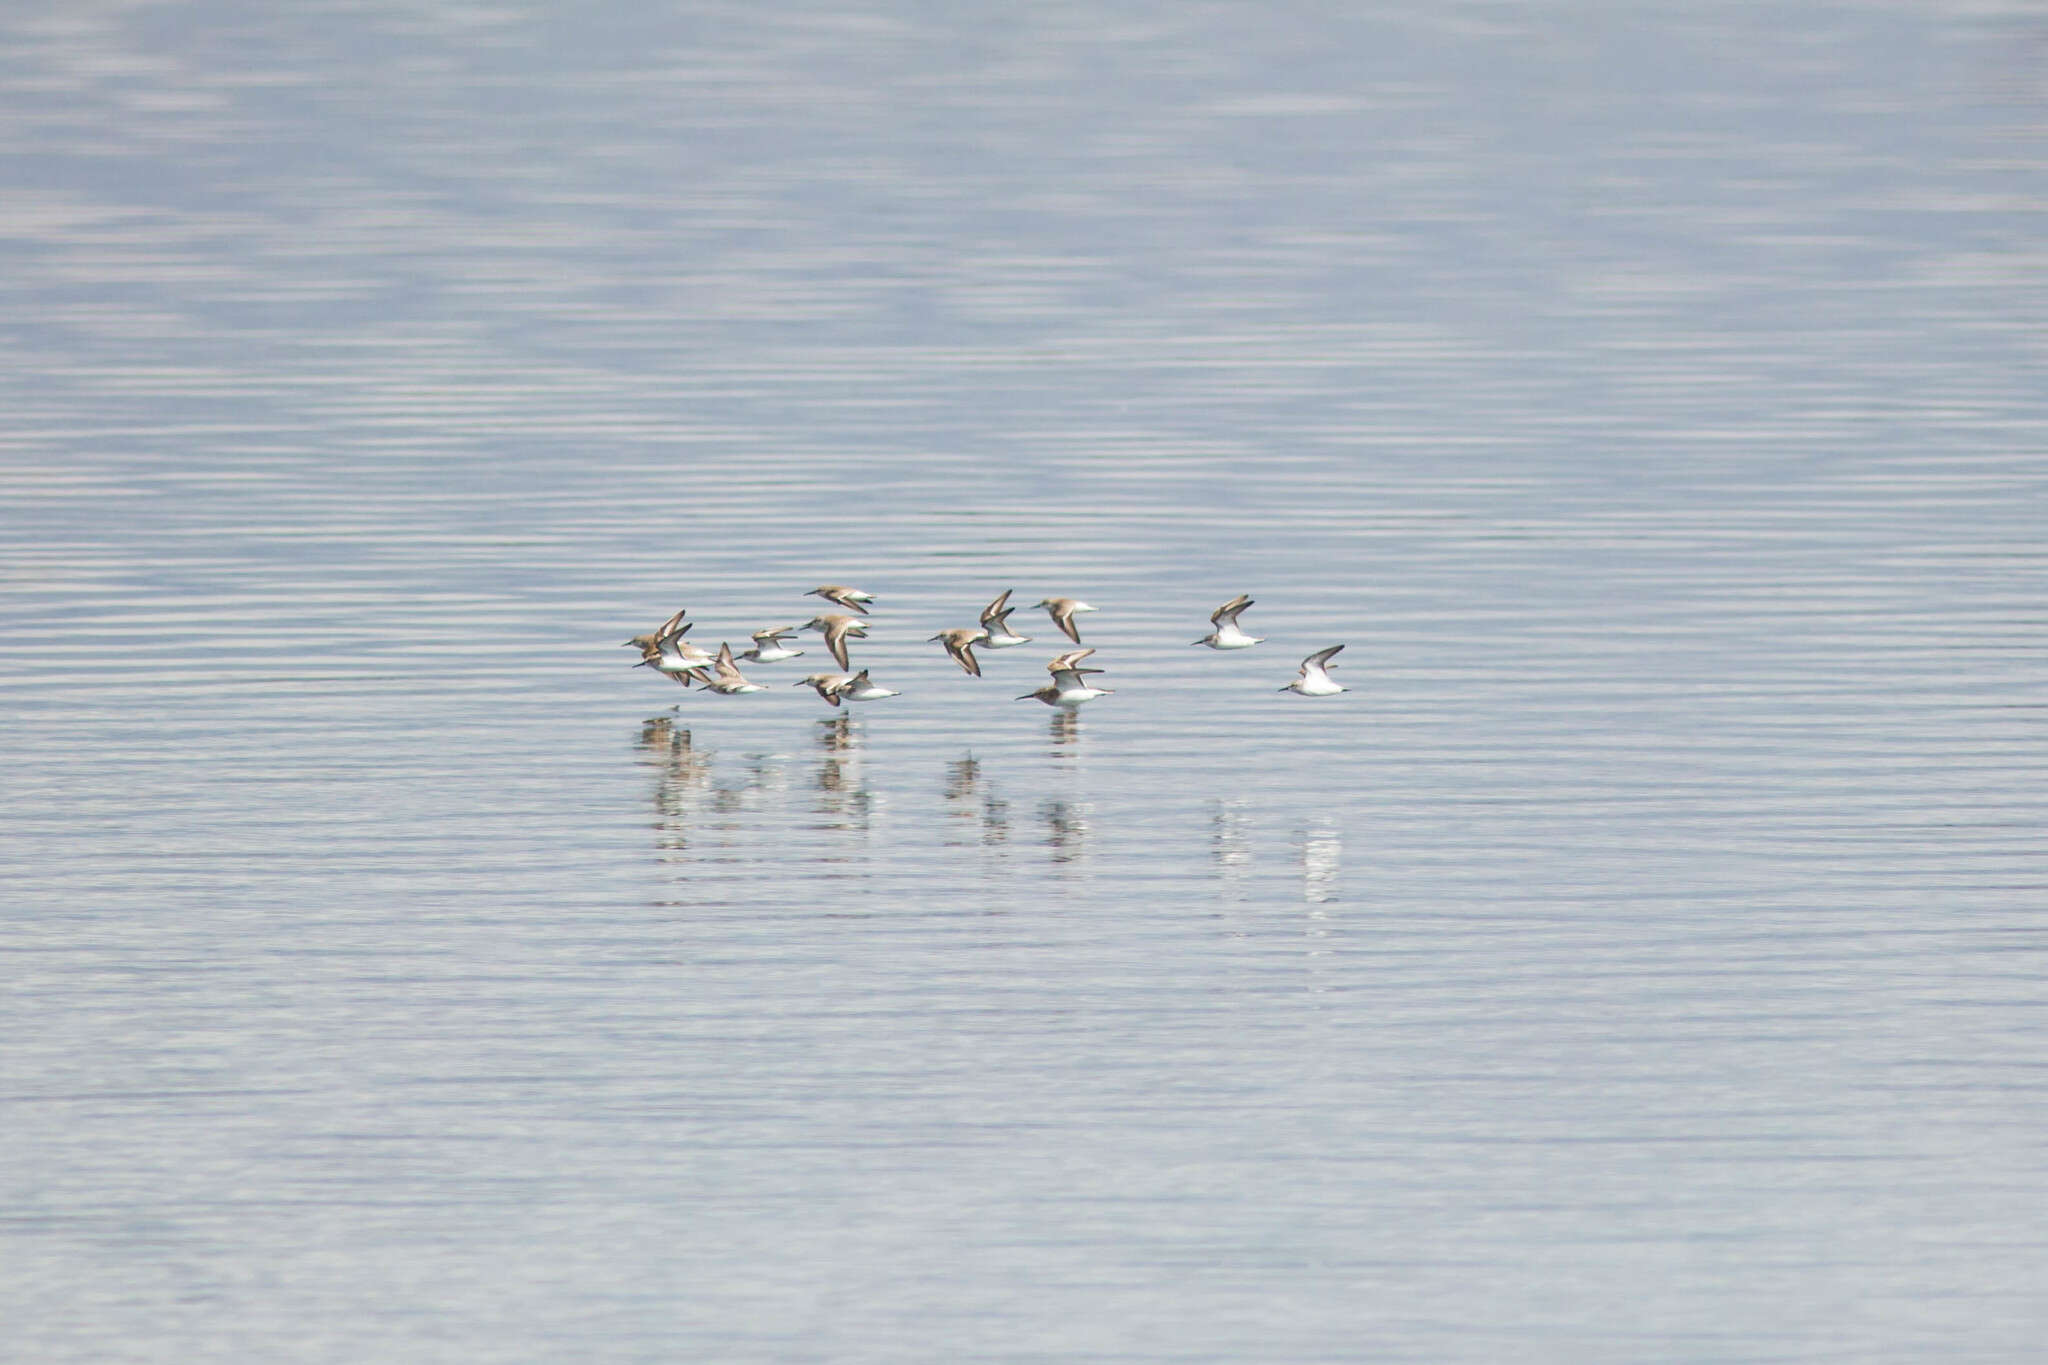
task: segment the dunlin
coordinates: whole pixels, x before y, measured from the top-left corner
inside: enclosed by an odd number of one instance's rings
[[[745,679],[736,666],[729,644],[722,643],[714,664],[714,673],[704,686],[722,695],[738,695],[765,690],[763,686]]]
[[[871,681],[868,670],[864,669],[847,680],[838,690],[838,696],[848,701],[869,701],[900,695],[898,691],[881,687]]]
[[[823,585],[809,591],[806,595],[814,595],[861,615],[867,614],[866,604],[875,600],[872,595],[858,589],[842,585]]]
[[[741,653],[738,657],[760,664],[780,662],[801,656],[805,652],[799,649],[790,649],[782,643],[784,638],[795,634],[802,627],[792,626],[759,629],[752,633],[753,647]]]
[[[822,632],[828,650],[842,669],[851,668],[845,641],[849,635],[858,638],[866,638],[865,625],[855,617],[837,613],[826,613],[813,618],[804,627]]]
[[[666,636],[657,643],[643,649],[643,657],[636,666],[650,666],[663,673],[672,675],[707,668],[713,665],[715,658],[704,650],[682,638],[689,627],[685,626]]]
[[[635,636],[622,644],[626,646],[640,648],[644,655],[651,646],[657,645],[669,635],[685,633],[691,627],[681,625],[687,609],[679,609],[676,613],[653,632],[649,634]]]
[[[1016,609],[1007,605],[1012,590],[1007,589],[983,610],[979,619],[986,636],[982,644],[989,649],[999,649],[1030,643],[1032,639],[1014,633],[1007,624],[1008,618]]]
[[[1210,617],[1214,630],[1208,635],[1192,643],[1196,645],[1204,645],[1219,650],[1234,650],[1248,648],[1262,641],[1264,637],[1252,637],[1244,633],[1238,623],[1238,616],[1254,602],[1248,595],[1240,595],[1219,607]]]
[[[1340,644],[1313,653],[1301,663],[1299,677],[1279,691],[1291,691],[1304,696],[1328,696],[1350,690],[1338,684],[1330,677],[1331,659],[1346,646]]]
[[[981,668],[973,653],[973,644],[988,639],[988,632],[978,628],[956,628],[942,631],[928,639],[933,642],[942,642],[949,656],[967,673],[973,676],[981,676]]]
[[[822,699],[835,708],[840,705],[840,692],[853,680],[850,674],[837,674],[821,673],[807,676],[792,685],[798,687],[811,686]]]
[[[1070,639],[1079,644],[1081,639],[1073,619],[1076,614],[1097,611],[1096,607],[1072,598],[1049,598],[1041,600],[1036,606],[1047,610],[1056,626]]]
[[[1050,706],[1071,710],[1099,696],[1111,694],[1114,690],[1098,688],[1088,685],[1079,670],[1067,669],[1053,673],[1053,681],[1016,699],[1036,699]]]

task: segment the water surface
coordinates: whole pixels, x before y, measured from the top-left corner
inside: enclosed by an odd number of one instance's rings
[[[2042,32],[2022,10],[1807,7],[1037,7],[1001,17],[921,6],[253,7],[193,0],[0,20],[0,394],[0,818],[6,894],[0,1312],[23,1359],[1407,1360],[2025,1360],[2048,1329],[2048,1057],[2042,1026],[2048,473],[2041,374]],[[772,665],[762,696],[705,698],[634,670],[619,643],[687,603],[705,643],[811,613],[804,589],[836,580],[879,597],[862,664],[903,697],[834,713]],[[965,678],[927,638],[1002,590],[1083,596],[1114,694],[1067,718],[1029,703],[1053,630]],[[1211,607],[1246,591],[1260,648],[1191,650]],[[1341,698],[1281,696],[1303,654],[1342,640]]]

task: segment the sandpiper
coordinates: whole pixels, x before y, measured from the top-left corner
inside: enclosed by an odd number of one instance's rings
[[[1071,710],[1099,696],[1111,694],[1114,690],[1098,688],[1088,685],[1079,670],[1066,669],[1054,673],[1052,682],[1015,699],[1036,699],[1050,706]]]
[[[801,656],[805,652],[799,649],[790,649],[781,642],[784,638],[795,634],[801,628],[794,625],[760,629],[752,633],[753,647],[741,653],[738,657],[760,664],[780,662]]]
[[[681,625],[687,609],[680,609],[652,633],[633,637],[622,644],[628,647],[637,647],[645,654],[651,646],[657,645],[669,635],[686,633],[690,626]]]
[[[1214,630],[1209,635],[1191,643],[1195,645],[1204,645],[1219,650],[1234,650],[1248,648],[1263,641],[1264,637],[1252,637],[1244,633],[1238,623],[1238,616],[1254,602],[1248,595],[1239,595],[1215,610],[1210,617]]]
[[[1300,666],[1300,676],[1279,691],[1291,691],[1304,696],[1328,696],[1350,690],[1338,684],[1328,674],[1334,666],[1329,661],[1346,646],[1339,644],[1316,652],[1305,658]]]
[[[763,686],[752,682],[743,677],[735,664],[729,644],[722,643],[714,664],[714,674],[704,685],[709,689],[722,695],[738,695],[765,690]]]
[[[1030,643],[1032,639],[1014,633],[1007,624],[1008,618],[1016,609],[1007,605],[1012,590],[1007,589],[984,609],[979,619],[986,636],[982,644],[989,649],[999,649]]]
[[[660,672],[671,675],[707,668],[713,665],[715,658],[704,650],[682,638],[689,627],[684,626],[654,644],[643,649],[643,657],[636,666],[651,666]]]
[[[821,585],[803,595],[814,595],[859,614],[868,614],[865,604],[875,600],[872,595],[856,588],[842,585]]]
[[[1036,606],[1047,610],[1053,621],[1065,635],[1076,643],[1081,643],[1081,638],[1073,619],[1076,614],[1097,611],[1093,606],[1074,598],[1049,598],[1041,600]]]
[[[1046,665],[1047,672],[1055,675],[1062,672],[1073,671],[1085,673],[1101,673],[1101,669],[1084,669],[1080,666],[1082,661],[1097,651],[1092,647],[1077,650],[1067,651],[1053,657]]]
[[[852,675],[821,673],[807,676],[792,685],[798,687],[811,686],[822,699],[835,708],[840,705],[840,693],[852,680]]]
[[[865,625],[855,617],[837,613],[826,613],[813,618],[803,628],[819,630],[823,636],[828,650],[842,669],[850,667],[845,640],[849,635],[859,638],[866,638]]]
[[[942,642],[949,656],[967,673],[973,676],[981,676],[981,668],[973,653],[973,644],[988,639],[988,632],[979,628],[956,628],[942,631],[928,639],[932,642]]]
[[[900,695],[898,691],[881,687],[871,681],[868,670],[864,669],[847,680],[838,690],[837,695],[847,701],[869,701]]]

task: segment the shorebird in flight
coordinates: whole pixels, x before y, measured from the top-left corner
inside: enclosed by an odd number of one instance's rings
[[[741,653],[738,657],[760,664],[780,662],[801,656],[805,652],[799,649],[791,649],[782,643],[784,638],[794,634],[802,628],[794,625],[760,629],[752,633],[753,647]]]
[[[808,676],[791,685],[799,687],[811,686],[822,699],[835,708],[840,705],[840,694],[852,681],[852,675],[842,673],[838,674],[822,673]]]
[[[866,604],[875,600],[872,595],[856,588],[842,585],[821,585],[803,595],[814,595],[861,615],[867,615]]]
[[[670,635],[685,633],[691,627],[681,625],[687,609],[679,609],[676,613],[653,632],[649,634],[635,636],[622,644],[626,646],[640,648],[644,655],[651,646],[657,645]]]
[[[1098,611],[1094,606],[1073,598],[1050,598],[1041,600],[1036,606],[1047,610],[1056,626],[1071,640],[1078,644],[1082,641],[1073,619],[1076,614]]]
[[[1330,670],[1335,666],[1329,661],[1346,646],[1339,644],[1313,653],[1301,662],[1299,676],[1279,691],[1291,691],[1304,696],[1328,696],[1350,690],[1335,682],[1330,676]]]
[[[1070,711],[1097,697],[1110,694],[1115,690],[1093,687],[1086,682],[1080,670],[1065,669],[1054,672],[1052,681],[1040,688],[1020,696],[1016,699],[1036,699],[1048,705]]]
[[[838,689],[837,696],[849,702],[874,700],[900,695],[898,691],[881,687],[871,681],[868,670],[864,669],[847,680]]]
[[[1252,637],[1243,632],[1238,623],[1238,616],[1254,603],[1248,595],[1239,595],[1219,607],[1210,616],[1213,632],[1191,644],[1204,645],[1219,650],[1234,650],[1248,648],[1262,641],[1264,637]]]
[[[1007,605],[1012,590],[1007,589],[983,610],[979,619],[986,636],[982,642],[985,648],[992,649],[1007,648],[1032,642],[1030,638],[1014,633],[1007,624],[1008,618],[1016,609]]]
[[[942,631],[928,639],[932,642],[942,642],[949,656],[967,673],[973,676],[981,676],[981,667],[973,652],[973,645],[988,638],[988,632],[979,628],[956,628]]]
[[[738,695],[765,690],[763,685],[754,683],[743,677],[735,664],[729,644],[722,643],[713,665],[714,669],[713,676],[704,684],[707,688],[722,695]]]
[[[823,636],[829,652],[842,669],[850,668],[846,644],[847,637],[866,638],[865,625],[858,618],[838,613],[826,613],[813,618],[803,628],[819,630]]]
[[[656,643],[643,647],[642,658],[636,666],[651,666],[659,672],[672,676],[708,668],[714,664],[714,657],[682,637],[691,627],[684,625],[663,637]]]

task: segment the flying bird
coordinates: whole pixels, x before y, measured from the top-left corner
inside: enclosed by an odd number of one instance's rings
[[[949,656],[967,673],[973,676],[981,676],[982,670],[973,652],[974,643],[987,640],[988,634],[985,630],[977,628],[957,628],[942,631],[928,639],[932,642],[942,642]]]
[[[1346,646],[1339,644],[1313,653],[1301,662],[1299,676],[1279,691],[1291,691],[1304,696],[1327,696],[1351,690],[1335,682],[1330,676],[1330,670],[1335,667],[1330,660]]]
[[[787,648],[782,642],[784,638],[795,634],[802,627],[794,626],[763,628],[752,633],[753,647],[741,653],[738,657],[760,664],[780,662],[799,657],[803,654],[804,650]]]
[[[672,675],[708,668],[715,662],[713,656],[682,638],[690,626],[682,626],[654,643],[643,647],[641,660],[634,666],[650,666],[662,673]]]
[[[850,668],[846,642],[849,635],[858,638],[866,638],[865,625],[855,617],[837,613],[825,613],[806,623],[805,628],[818,630],[822,634],[829,652],[842,669]]]
[[[821,585],[803,595],[814,595],[859,614],[867,615],[866,604],[875,600],[872,595],[856,588],[842,585]]]
[[[714,664],[714,674],[704,686],[722,695],[738,695],[765,690],[763,686],[752,682],[743,677],[735,664],[729,644],[722,643]]]
[[[639,648],[645,653],[650,646],[657,645],[664,639],[673,634],[684,634],[690,627],[682,624],[687,609],[679,609],[676,613],[653,632],[649,634],[635,636],[622,644],[626,646]]]
[[[811,686],[822,699],[835,708],[840,705],[840,694],[852,681],[852,675],[842,673],[838,674],[822,673],[810,675],[791,685],[799,687]]]
[[[1051,682],[1015,699],[1036,699],[1048,705],[1070,711],[1097,697],[1110,694],[1115,690],[1095,687],[1087,683],[1079,670],[1068,669],[1055,672]]]
[[[1210,618],[1214,629],[1211,634],[1191,643],[1195,645],[1205,645],[1216,650],[1234,650],[1248,648],[1262,641],[1264,637],[1251,637],[1242,630],[1238,623],[1238,616],[1254,603],[1248,595],[1239,595],[1217,608]]]
[[[847,701],[870,701],[900,695],[898,691],[882,687],[872,682],[868,670],[864,669],[839,686],[837,695]]]
[[[1078,644],[1082,640],[1073,619],[1076,614],[1096,611],[1099,609],[1077,599],[1069,598],[1047,598],[1035,605],[1047,610],[1056,626],[1071,640]]]
[[[982,645],[989,649],[999,649],[1029,643],[1031,639],[1015,633],[1007,624],[1008,618],[1016,609],[1007,605],[1012,590],[1007,589],[984,609],[978,619],[987,636]]]

